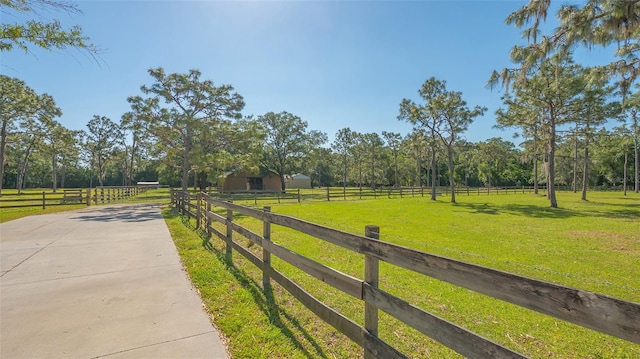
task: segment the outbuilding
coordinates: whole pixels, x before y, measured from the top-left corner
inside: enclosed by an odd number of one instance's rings
[[[296,188],[305,189],[311,189],[311,177],[299,173],[294,175],[288,176],[285,177],[285,187],[288,189],[298,189]]]
[[[157,181],[138,181],[137,184],[138,187],[143,187],[157,189],[160,187],[160,183]]]
[[[247,172],[238,172],[236,173],[226,173],[222,185],[219,189],[223,191],[281,191],[280,180],[278,176],[273,174],[263,175]]]

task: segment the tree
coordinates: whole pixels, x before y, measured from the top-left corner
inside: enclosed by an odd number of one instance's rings
[[[48,50],[57,49],[74,48],[85,51],[93,57],[101,51],[90,42],[89,37],[85,36],[79,26],[74,26],[67,30],[63,29],[59,21],[45,22],[38,20],[29,20],[23,24],[3,22],[0,26],[0,51],[9,51],[16,47],[28,53],[31,45]],[[64,12],[70,14],[82,14],[81,10],[75,5],[65,1],[51,0],[1,0],[0,5],[0,12],[16,12],[22,15],[34,15],[39,18],[39,10]]]
[[[4,176],[5,149],[13,136],[20,141],[20,147],[22,151],[21,160],[15,163],[20,163],[17,175],[17,187],[20,191],[24,185],[29,160],[32,152],[41,145],[41,141],[45,134],[45,128],[48,123],[54,122],[54,118],[61,115],[61,111],[56,105],[54,99],[47,94],[39,95],[20,80],[0,75],[0,115],[2,119],[2,126],[0,130],[0,181]],[[0,182],[0,194],[2,188]]]
[[[299,163],[301,173],[305,173],[311,177],[312,186],[318,185],[319,186],[331,186],[334,181],[333,177],[332,155],[333,155],[331,149],[318,146],[312,147]]]
[[[205,166],[207,161],[205,157],[208,153],[203,146],[206,142],[210,150],[215,129],[228,132],[233,126],[232,121],[240,119],[244,103],[243,97],[234,92],[231,85],[215,86],[211,80],[200,80],[201,73],[197,70],[191,70],[186,74],[166,74],[162,67],[148,70],[155,82],[150,86],[143,85],[141,91],[151,97],[134,96],[128,99],[131,104],[133,115],[143,121],[150,136],[155,139],[166,159],[180,162],[177,164],[165,164],[169,166],[178,166],[182,172],[181,187],[186,191],[188,186],[189,174],[200,167]]]
[[[308,123],[299,117],[285,111],[278,113],[269,112],[258,117],[258,121],[264,128],[266,134],[263,166],[267,169],[274,172],[279,176],[281,183],[281,189],[285,191],[285,175],[289,172],[294,172],[296,161],[302,158],[311,149],[319,146],[326,142],[327,138],[326,134],[316,131],[307,131]]]
[[[637,90],[635,92],[623,99],[622,108],[625,122],[628,123],[630,134],[632,138],[633,151],[634,155],[634,193],[640,193],[640,159],[639,155],[640,147],[640,83],[636,85]]]
[[[85,171],[79,162],[80,152],[79,145],[81,142],[81,131],[71,131],[67,129],[64,131],[70,131],[74,136],[68,140],[64,140],[67,134],[65,133],[62,137],[63,145],[60,150],[57,161],[60,166],[60,187],[65,188],[67,184],[67,173],[71,173],[71,180],[72,184],[71,187],[82,187],[86,186],[83,175]]]
[[[514,126],[539,129],[545,134],[546,155],[545,172],[547,179],[547,192],[551,207],[558,207],[555,190],[555,154],[557,142],[557,129],[561,124],[571,122],[575,117],[576,103],[584,85],[580,67],[573,63],[568,53],[559,53],[541,62],[538,66],[529,68],[524,77],[518,77],[512,85],[513,94],[506,93],[503,99],[509,110],[499,109],[496,113],[498,117],[497,121],[502,127]],[[510,74],[500,75],[494,72],[490,82],[494,83],[503,76],[503,81],[508,81]],[[532,117],[525,116],[532,113],[536,113],[539,115]],[[515,54],[515,59],[519,59],[519,55]],[[531,122],[537,120],[537,125]]]
[[[11,136],[15,134],[19,126],[19,122],[29,119],[34,116],[38,109],[40,104],[39,97],[36,92],[26,85],[23,81],[0,74],[0,118],[1,122],[0,133],[0,197],[3,183],[6,154],[5,152]]]
[[[415,160],[415,179],[414,186],[422,187],[422,156],[425,151],[426,153],[427,143],[427,139],[424,133],[424,131],[414,128],[412,132],[406,135],[403,142],[403,147],[409,151]]]
[[[342,182],[343,188],[346,188],[348,180],[348,173],[350,161],[350,156],[352,149],[354,145],[354,132],[350,128],[346,127],[338,131],[332,144],[332,148],[334,152],[338,157],[338,160],[340,164]]]
[[[607,118],[611,118],[615,116],[619,113],[619,109],[616,103],[608,103],[607,101],[614,88],[609,87],[602,81],[593,82],[588,79],[590,73],[588,69],[583,74],[584,85],[581,96],[577,103],[578,108],[575,110],[577,128],[579,125],[583,136],[584,148],[584,156],[583,175],[581,199],[586,201],[589,175],[589,146],[595,130],[606,122]]]
[[[135,162],[140,152],[146,138],[144,128],[144,123],[141,119],[131,112],[126,112],[121,118],[120,127],[123,133],[123,140],[124,158],[122,159],[123,169],[123,185],[132,185],[134,176]],[[131,139],[131,143],[127,146],[126,140],[129,136]]]
[[[98,173],[98,178],[100,187],[104,187],[104,182],[107,165],[113,156],[117,146],[121,141],[121,132],[118,125],[110,119],[104,116],[94,115],[93,119],[88,122],[87,127],[87,131],[84,136],[85,138],[84,144],[89,151],[92,159],[97,167]]]
[[[509,164],[515,160],[513,143],[501,139],[501,138],[494,137],[476,144],[475,149],[474,163],[477,165],[479,179],[487,186],[496,186],[500,184],[504,184],[505,180],[503,175],[507,169]]]
[[[399,120],[404,120],[432,131],[437,137],[445,148],[447,155],[447,162],[449,173],[449,182],[451,189],[451,202],[455,203],[454,159],[456,142],[461,134],[465,131],[472,122],[474,118],[481,115],[486,111],[485,107],[476,106],[472,109],[468,108],[466,102],[462,100],[461,92],[450,91],[446,90],[446,82],[432,77],[425,82],[419,92],[425,103],[423,106],[418,106],[410,100],[404,99],[401,104]]]
[[[381,177],[378,172],[379,168],[379,164],[383,157],[384,142],[380,136],[376,133],[367,133],[362,136],[363,145],[365,152],[365,157],[369,163],[370,167],[369,178],[369,183],[372,189],[375,189],[377,183],[379,178]]]
[[[44,123],[44,134],[42,140],[43,152],[49,156],[51,163],[52,189],[54,193],[57,191],[58,173],[59,162],[61,158],[67,158],[72,157],[75,151],[76,141],[76,131],[69,130],[56,121],[51,120]]]
[[[595,45],[606,47],[610,45],[618,45],[614,54],[619,60],[600,66],[609,77],[616,77],[624,94],[634,82],[640,72],[640,58],[638,54],[640,50],[640,2],[636,0],[589,0],[579,5],[562,5],[557,13],[559,25],[554,32],[546,36],[540,36],[540,27],[546,20],[550,6],[550,0],[531,0],[506,18],[506,23],[514,25],[520,28],[524,27],[523,34],[529,41],[529,45],[513,51],[525,50],[526,56],[522,57],[521,70],[526,71],[543,59],[558,52],[565,51],[580,45],[590,48]]]
[[[361,190],[363,182],[363,170],[364,160],[366,153],[364,138],[363,134],[354,131],[353,136],[353,145],[351,148],[351,155],[354,161],[357,170],[358,186]]]
[[[402,140],[402,137],[400,133],[391,132],[383,131],[382,134],[384,138],[389,149],[391,150],[394,162],[394,187],[399,187],[398,176],[398,157]]]

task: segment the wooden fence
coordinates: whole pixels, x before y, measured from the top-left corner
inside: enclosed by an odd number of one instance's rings
[[[87,204],[85,205],[110,203],[132,197],[145,192],[148,189],[144,187],[102,187],[104,188],[72,189],[62,189],[55,193],[43,191],[37,194],[31,193],[20,195],[12,195],[0,197],[0,208],[40,207],[45,210],[46,207],[73,204]]]
[[[97,187],[92,190],[90,197],[92,203],[96,204],[100,204],[109,203],[125,199],[130,197],[134,197],[147,191],[151,187],[141,186],[116,186],[112,187]]]
[[[386,292],[378,287],[378,264],[380,260],[431,277],[575,324],[640,344],[640,304],[554,284],[443,257],[385,242],[379,240],[379,227],[367,226],[364,237],[329,228],[287,216],[271,213],[268,206],[261,211],[210,197],[204,193],[193,194],[171,190],[171,203],[180,212],[196,219],[197,227],[225,241],[227,258],[231,259],[233,249],[263,271],[263,285],[265,289],[273,279],[319,317],[363,348],[365,358],[407,358],[378,337],[378,309],[383,311],[468,358],[525,358],[521,354],[438,317],[400,298]],[[365,255],[365,275],[361,280],[303,256],[277,244],[271,237],[271,225],[280,225]],[[271,266],[271,254],[276,256],[319,280],[365,302],[363,327],[314,297],[293,281]],[[235,212],[263,221],[263,235],[255,233],[233,221]],[[238,233],[252,242],[262,247],[262,259],[234,240],[234,233]],[[225,234],[211,225],[214,221],[226,226]],[[226,217],[211,210],[216,207],[226,209]]]
[[[218,199],[251,202],[256,205],[260,202],[265,203],[272,203],[314,201],[328,201],[402,198],[431,196],[431,187],[406,187],[360,187],[318,187],[310,190],[290,189],[283,191],[249,190],[223,191],[212,189],[206,193]],[[534,193],[534,188],[530,186],[506,186],[501,187],[455,187],[456,195],[494,195]],[[437,197],[450,195],[450,187],[437,186],[436,191]],[[544,186],[539,186],[540,194],[546,193]],[[195,194],[200,192],[192,189],[190,193]]]

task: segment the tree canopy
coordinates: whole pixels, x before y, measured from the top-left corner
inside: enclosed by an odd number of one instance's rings
[[[57,19],[50,22],[41,21],[40,11],[55,11],[73,14],[82,14],[81,10],[74,4],[65,1],[51,0],[1,0],[0,5],[0,12],[14,12],[24,15],[30,15],[36,18],[22,23],[10,23],[3,21],[0,25],[0,51],[9,51],[17,48],[29,53],[32,46],[48,50],[57,49],[74,48],[85,51],[93,56],[101,52],[83,32],[80,26],[74,26],[65,30]]]
[[[132,108],[132,115],[144,121],[149,134],[157,140],[168,166],[174,166],[180,168],[182,175],[181,186],[186,191],[190,172],[197,171],[211,171],[208,155],[223,146],[228,138],[224,133],[235,132],[234,122],[241,118],[241,111],[244,106],[244,99],[229,85],[216,86],[211,80],[200,80],[201,72],[193,69],[184,74],[166,74],[163,68],[153,68],[148,71],[155,82],[149,86],[145,85],[141,87],[142,92],[149,97],[135,96],[128,98]]]

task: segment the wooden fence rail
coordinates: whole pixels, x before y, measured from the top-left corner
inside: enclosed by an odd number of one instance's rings
[[[171,190],[171,203],[180,212],[196,219],[197,226],[218,237],[226,243],[226,257],[231,260],[233,249],[263,271],[263,285],[265,289],[273,279],[317,315],[363,348],[365,358],[403,358],[407,357],[377,337],[378,310],[382,310],[417,330],[469,358],[525,358],[521,354],[447,321],[378,288],[379,275],[377,262],[382,261],[431,277],[575,324],[640,344],[640,304],[626,301],[590,292],[558,285],[431,254],[378,240],[380,229],[375,226],[367,226],[364,236],[352,234],[291,217],[272,213],[269,207],[259,210],[212,198],[206,194],[193,194]],[[271,225],[283,226],[365,255],[365,273],[363,279],[356,278],[280,246],[271,236]],[[315,298],[297,284],[270,266],[272,254],[323,282],[365,303],[364,326],[358,324]],[[262,236],[233,222],[234,212],[264,221]],[[262,248],[263,254],[261,259],[234,240],[234,231]],[[212,221],[226,225],[226,234],[211,225]],[[227,210],[225,216],[212,212],[212,206]]]
[[[79,189],[63,189],[55,193],[51,192],[43,192],[35,194],[31,193],[15,196],[5,196],[0,199],[0,208],[38,207],[47,208],[45,207],[74,204],[85,204],[89,206],[92,204],[102,204],[122,200],[145,192],[148,188],[131,186],[133,187],[110,187]]]
[[[375,199],[384,199],[431,196],[431,187],[407,187],[400,187],[319,187],[312,190],[289,189],[285,191],[252,190],[246,191],[222,191],[212,190],[206,193],[221,200],[246,201],[252,201],[256,206],[258,202],[269,203],[295,202],[310,201],[329,201]],[[511,186],[509,187],[483,187],[479,188],[465,187],[456,187],[456,195],[491,195],[514,194],[534,193],[534,188],[530,186]],[[450,188],[439,186],[436,190],[436,196],[446,196],[450,194]],[[539,186],[540,193],[545,193],[544,187]],[[195,194],[199,191],[190,191],[191,194]]]

